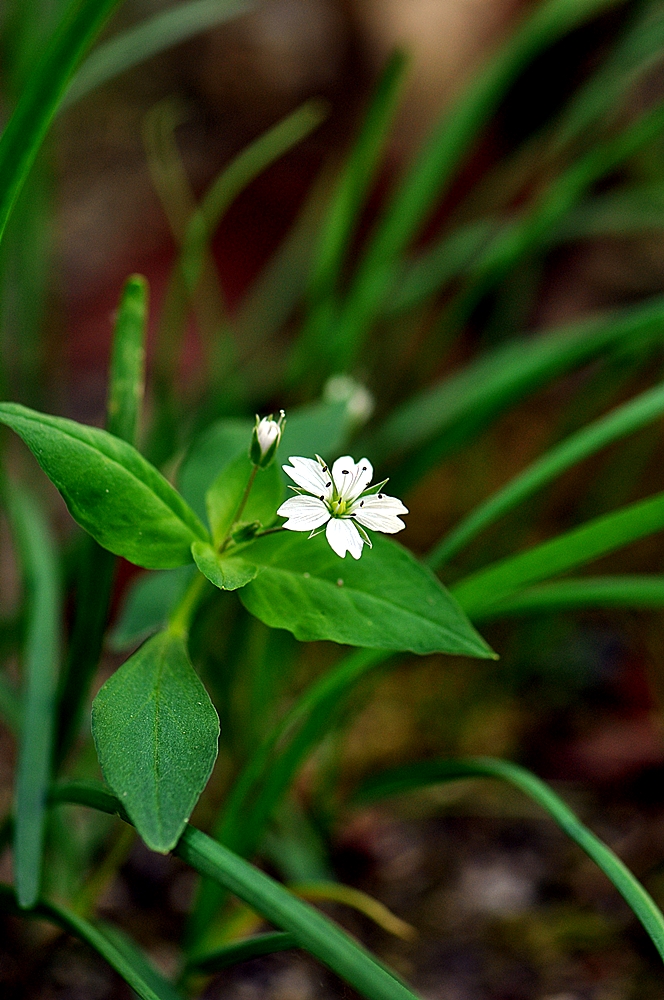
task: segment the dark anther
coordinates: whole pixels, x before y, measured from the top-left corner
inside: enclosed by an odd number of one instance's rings
[[[318,498],[322,501],[324,500],[324,496],[322,495]]]
[[[330,487],[332,485],[331,482],[327,482],[326,485],[326,487]]]
[[[383,499],[384,494],[378,494],[378,499]]]
[[[360,507],[363,507],[364,505],[364,501],[363,499],[360,503]]]
[[[348,475],[349,473],[349,471],[347,470],[342,470],[342,474],[344,475]]]

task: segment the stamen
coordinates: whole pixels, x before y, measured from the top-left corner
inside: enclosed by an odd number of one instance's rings
[[[384,494],[378,494],[378,499],[383,499]]]
[[[324,501],[324,495],[320,495],[319,498],[322,501]]]
[[[364,505],[364,501],[363,499],[360,503],[360,507],[363,507]]]
[[[326,488],[329,488],[332,484],[331,482],[327,482],[326,484]]]
[[[349,471],[347,470],[342,470],[342,474],[344,475],[348,475],[349,473]]]

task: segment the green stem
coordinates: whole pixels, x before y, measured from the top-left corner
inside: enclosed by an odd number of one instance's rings
[[[250,474],[248,481],[241,499],[235,512],[232,523],[226,535],[220,545],[219,551],[222,552],[227,548],[231,540],[234,527],[238,523],[246,505],[258,471],[258,466],[254,465]]]
[[[170,616],[168,623],[168,628],[171,633],[186,638],[189,632],[192,620],[208,580],[199,572],[193,578],[180,601]]]

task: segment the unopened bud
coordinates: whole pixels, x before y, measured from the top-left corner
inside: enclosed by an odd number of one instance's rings
[[[272,461],[278,448],[285,423],[285,412],[281,409],[277,420],[273,420],[273,415],[259,419],[257,415],[252,435],[250,450],[250,458],[254,465],[264,468],[268,466]]]

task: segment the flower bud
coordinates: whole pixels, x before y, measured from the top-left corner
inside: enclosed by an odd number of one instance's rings
[[[269,417],[256,418],[250,449],[250,458],[254,465],[264,468],[268,466],[272,461],[278,448],[285,423],[285,414],[282,409],[276,421],[271,413]]]

